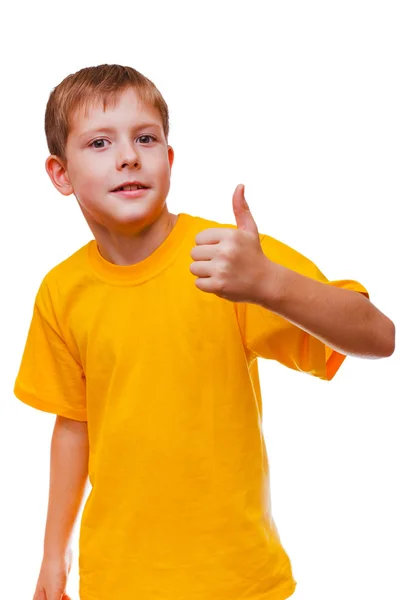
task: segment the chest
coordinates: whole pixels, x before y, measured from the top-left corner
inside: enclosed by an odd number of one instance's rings
[[[189,366],[194,361],[214,365],[240,343],[241,338],[234,304],[213,294],[203,292],[196,287],[192,279],[178,287],[172,283],[164,282],[155,279],[142,286],[130,287],[104,287],[93,290],[87,290],[72,303],[67,316],[69,333],[76,352],[86,374],[92,375],[111,370],[117,365],[127,361],[133,368],[137,365],[147,366],[151,363],[166,364],[173,356],[175,365]]]

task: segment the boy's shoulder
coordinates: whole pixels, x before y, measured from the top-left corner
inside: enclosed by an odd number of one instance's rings
[[[54,266],[47,272],[46,277],[50,278],[60,276],[58,275],[66,276],[80,273],[86,267],[89,245],[95,242],[95,240],[90,240],[85,244]]]
[[[55,292],[59,293],[68,288],[73,287],[88,274],[88,263],[87,258],[89,245],[95,240],[91,240],[74,252],[48,270],[43,277],[39,290],[39,294],[45,292],[52,294]]]

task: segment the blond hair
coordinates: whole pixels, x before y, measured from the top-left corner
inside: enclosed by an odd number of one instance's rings
[[[168,143],[169,125],[169,113],[167,104],[153,82],[132,67],[105,64],[97,66],[84,68],[75,73],[68,76],[57,86],[53,89],[48,100],[45,113],[45,131],[47,143],[50,153],[66,161],[66,146],[70,128],[71,115],[80,108],[84,107],[86,112],[91,104],[102,101],[104,111],[110,101],[115,102],[118,93],[130,87],[134,88],[141,103],[155,108],[160,113],[165,137]]]

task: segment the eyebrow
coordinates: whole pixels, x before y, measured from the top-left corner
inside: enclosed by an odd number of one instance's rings
[[[86,131],[79,136],[79,139],[101,132],[104,133],[115,133],[116,129],[112,127],[100,127],[95,129]],[[161,131],[161,127],[158,124],[150,122],[145,123],[136,124],[133,128],[133,132],[138,130],[152,127],[160,131]]]

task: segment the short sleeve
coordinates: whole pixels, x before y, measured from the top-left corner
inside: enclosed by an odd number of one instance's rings
[[[18,374],[15,382],[14,391],[15,396],[23,402],[37,409],[80,421],[86,421],[86,382],[82,367],[70,351],[60,329],[56,314],[55,305],[45,277],[36,296],[30,326]]]
[[[276,360],[285,366],[325,380],[331,380],[345,360],[346,356],[328,347],[322,342],[280,316],[258,305],[245,303],[238,305],[239,322],[245,347],[253,356]],[[361,293],[369,298],[367,290],[357,281],[345,280],[329,281],[313,262],[288,246],[269,236],[260,233],[260,241],[265,255],[273,261],[313,279],[332,286],[351,290]]]

